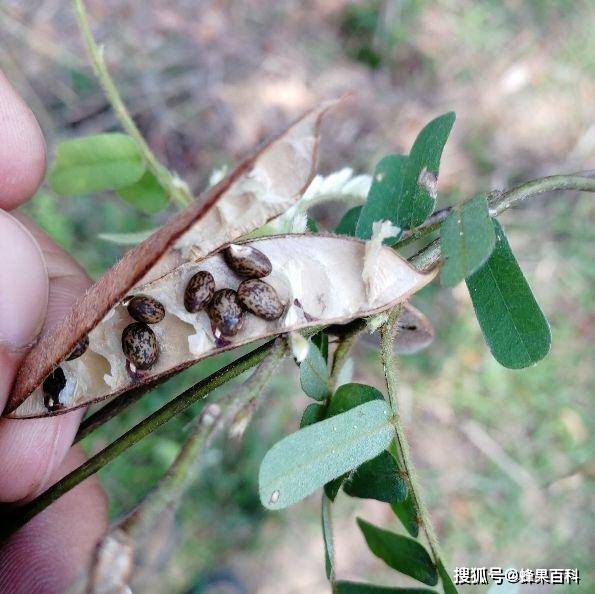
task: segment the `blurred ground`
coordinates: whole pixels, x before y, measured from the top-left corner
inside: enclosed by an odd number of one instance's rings
[[[200,191],[214,167],[233,163],[252,146],[318,100],[355,90],[352,101],[326,125],[320,167],[324,174],[347,165],[366,173],[386,151],[407,151],[418,130],[433,117],[451,109],[459,116],[443,158],[440,187],[444,204],[477,192],[544,175],[593,168],[595,159],[595,8],[591,1],[513,0],[364,1],[352,4],[341,0],[147,1],[88,0],[93,26],[126,101],[157,154]],[[593,408],[590,399],[594,383],[592,345],[595,338],[593,256],[595,211],[592,196],[567,194],[541,199],[502,218],[514,246],[553,328],[553,353],[536,367],[522,372],[505,371],[492,360],[483,344],[464,286],[449,292],[431,286],[415,301],[437,325],[437,341],[426,353],[401,361],[402,399],[421,480],[450,566],[580,567],[584,584],[568,591],[590,591],[593,551]],[[326,591],[315,498],[283,514],[264,514],[256,495],[256,469],[266,449],[284,433],[295,429],[306,398],[299,395],[295,369],[289,363],[273,387],[274,396],[243,443],[212,451],[211,468],[189,496],[172,537],[182,548],[144,591],[181,591],[202,577],[205,592],[309,593]],[[0,0],[0,65],[36,112],[46,135],[50,154],[58,138],[114,129],[116,123],[89,70],[68,2],[57,0]],[[97,233],[140,230],[158,224],[167,214],[150,219],[109,195],[61,200],[43,189],[28,210],[38,222],[97,276],[118,257],[122,249],[97,239]],[[101,472],[115,515],[129,508],[159,477],[178,449],[190,412]],[[391,581],[393,577],[366,550],[352,520],[356,514],[397,529],[387,507],[340,498],[336,522],[340,577]],[[90,441],[93,451],[177,390],[213,370],[221,361],[201,364],[151,396]],[[373,353],[360,346],[356,352],[355,379],[381,385],[380,367]],[[232,576],[244,587],[215,590],[216,577]]]

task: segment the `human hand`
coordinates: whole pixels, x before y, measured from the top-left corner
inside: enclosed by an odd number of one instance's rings
[[[65,315],[75,300],[90,285],[90,280],[82,268],[24,216],[12,210],[31,198],[43,178],[45,169],[45,149],[41,131],[32,114],[0,71],[0,411],[5,405],[20,361],[39,333],[47,331]],[[95,544],[107,526],[107,505],[105,496],[96,478],[92,477],[63,496],[0,546],[0,593],[26,594],[63,592],[86,564]],[[83,462],[84,455],[80,447],[71,445],[84,411],[80,409],[67,414],[41,419],[20,420],[0,419],[0,502],[4,504],[27,502]]]

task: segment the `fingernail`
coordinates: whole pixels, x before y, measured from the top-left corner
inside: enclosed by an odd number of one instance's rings
[[[9,350],[16,350],[24,348],[32,343],[41,329],[47,308],[49,284],[46,266],[41,250],[29,231],[18,221],[5,211],[0,210],[0,346]]]

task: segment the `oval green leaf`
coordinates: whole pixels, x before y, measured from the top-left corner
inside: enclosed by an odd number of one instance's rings
[[[441,560],[438,563],[438,572],[440,576],[443,586],[444,594],[459,594],[448,572],[444,566]]]
[[[307,356],[300,365],[300,384],[305,394],[314,399],[320,401],[324,400],[330,395],[328,383],[328,372],[327,363],[319,349],[313,342],[310,342]]]
[[[487,262],[466,280],[477,318],[491,353],[498,362],[505,367],[513,369],[524,368],[541,360],[549,351],[551,344],[551,331],[547,320],[541,310],[513,254],[503,230],[498,221],[493,220],[496,237],[496,247]]]
[[[331,507],[331,503],[327,496],[323,493],[322,497],[321,516],[322,529],[325,553],[325,566],[326,576],[329,581],[334,582],[335,576],[334,546],[332,528]]]
[[[259,491],[262,504],[269,509],[281,509],[298,502],[326,483],[357,467],[364,462],[376,456],[388,446],[394,434],[390,418],[390,411],[385,401],[374,400],[352,409],[344,413],[301,429],[278,442],[267,452],[261,464],[259,474]]]
[[[356,228],[363,206],[359,205],[348,210],[343,216],[341,220],[335,229],[335,233],[340,235],[355,236],[356,234]]]
[[[402,478],[397,464],[394,458],[388,451],[384,451],[375,458],[364,463],[351,473],[343,485],[344,492],[351,497],[374,499],[388,503],[395,503],[402,502],[407,498],[408,488],[406,481]]]
[[[379,528],[359,518],[357,522],[371,551],[392,568],[430,586],[435,586],[438,582],[438,576],[437,571],[428,553],[420,543],[408,537],[396,534]]]
[[[491,220],[485,195],[480,195],[454,209],[441,225],[440,240],[442,257],[445,262],[441,270],[441,281],[443,285],[451,287],[456,285],[477,270],[487,261],[495,246],[496,239],[493,225]]]
[[[135,207],[149,214],[155,214],[165,209],[168,204],[168,197],[165,191],[159,183],[154,174],[146,170],[142,177],[133,185],[118,189],[117,194],[124,200]]]
[[[370,584],[344,581],[336,582],[335,594],[437,594],[434,590],[423,588],[403,588],[382,586],[378,586]]]
[[[418,517],[411,493],[410,491],[404,501],[391,504],[391,508],[409,534],[416,539],[419,533],[419,526]]]
[[[308,405],[304,411],[300,423],[300,429],[323,420],[326,418],[327,407],[324,405],[313,403]]]
[[[380,160],[376,166],[367,199],[360,213],[356,229],[356,236],[362,239],[370,239],[372,235],[372,224],[377,221],[388,220],[396,224],[396,215],[403,185],[403,177],[408,156],[392,154]],[[390,244],[397,242],[399,237],[392,237],[384,241]]]
[[[437,183],[442,152],[455,120],[455,115],[452,111],[433,120],[424,127],[415,140],[408,158],[403,176],[403,186],[395,217],[395,224],[402,229],[409,229],[421,224],[433,210],[436,202],[437,192]]]
[[[327,414],[327,418],[347,411],[364,403],[376,400],[384,400],[382,393],[374,387],[368,385],[353,383],[349,383],[341,386],[337,389],[332,397]]]
[[[57,146],[55,163],[49,173],[48,180],[51,187],[56,193],[67,196],[86,194],[104,190],[121,188],[132,185],[140,179],[146,168],[135,142],[130,136],[120,133],[105,133],[60,142]]]

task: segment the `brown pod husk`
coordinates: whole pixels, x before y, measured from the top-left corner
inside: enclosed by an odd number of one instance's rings
[[[158,301],[150,297],[143,295],[137,295],[128,300],[127,309],[130,316],[137,321],[147,324],[155,324],[160,322],[165,316],[165,307]]]
[[[62,321],[42,336],[25,357],[17,374],[4,414],[14,411],[73,350],[77,342],[92,331],[135,286],[162,277],[189,260],[197,260],[261,226],[285,211],[297,201],[315,174],[321,118],[337,101],[324,104],[304,115],[285,131],[244,160],[223,180],[200,196],[147,239],[131,250],[81,297]],[[96,352],[101,349],[90,338],[90,346],[96,349],[78,360],[86,360],[85,373],[76,379],[80,388],[92,385],[109,370],[109,362]],[[167,322],[167,316],[159,326]]]
[[[68,382],[63,392],[68,398],[59,396],[65,407],[61,412],[102,400],[143,384],[154,382],[200,360],[249,343],[309,327],[342,324],[383,311],[406,299],[433,279],[435,272],[422,274],[388,247],[379,245],[373,258],[375,273],[372,280],[364,280],[364,265],[370,263],[364,241],[342,236],[304,234],[271,236],[244,243],[263,252],[272,263],[272,271],[266,281],[287,306],[280,319],[269,321],[254,315],[245,315],[241,329],[234,335],[221,340],[213,333],[212,324],[207,311],[189,313],[184,306],[184,293],[189,280],[200,270],[211,273],[217,286],[236,291],[242,281],[227,265],[221,250],[198,262],[187,262],[168,274],[136,288],[135,292],[153,297],[163,304],[167,312],[163,321],[151,327],[160,347],[159,357],[155,364],[140,377],[130,377],[120,343],[121,332],[131,322],[126,308],[121,302],[112,308],[99,325],[89,333],[90,345],[85,356],[74,361],[61,363]],[[38,388],[11,416],[16,417],[46,416],[48,412],[43,404],[43,395]]]
[[[281,317],[284,311],[285,307],[273,287],[260,279],[248,279],[239,284],[237,293],[237,297],[241,306],[248,311],[266,320],[275,320]]]
[[[82,356],[86,351],[89,345],[89,339],[86,335],[79,340],[76,344],[74,348],[68,356],[67,359],[68,361],[74,360]]]

